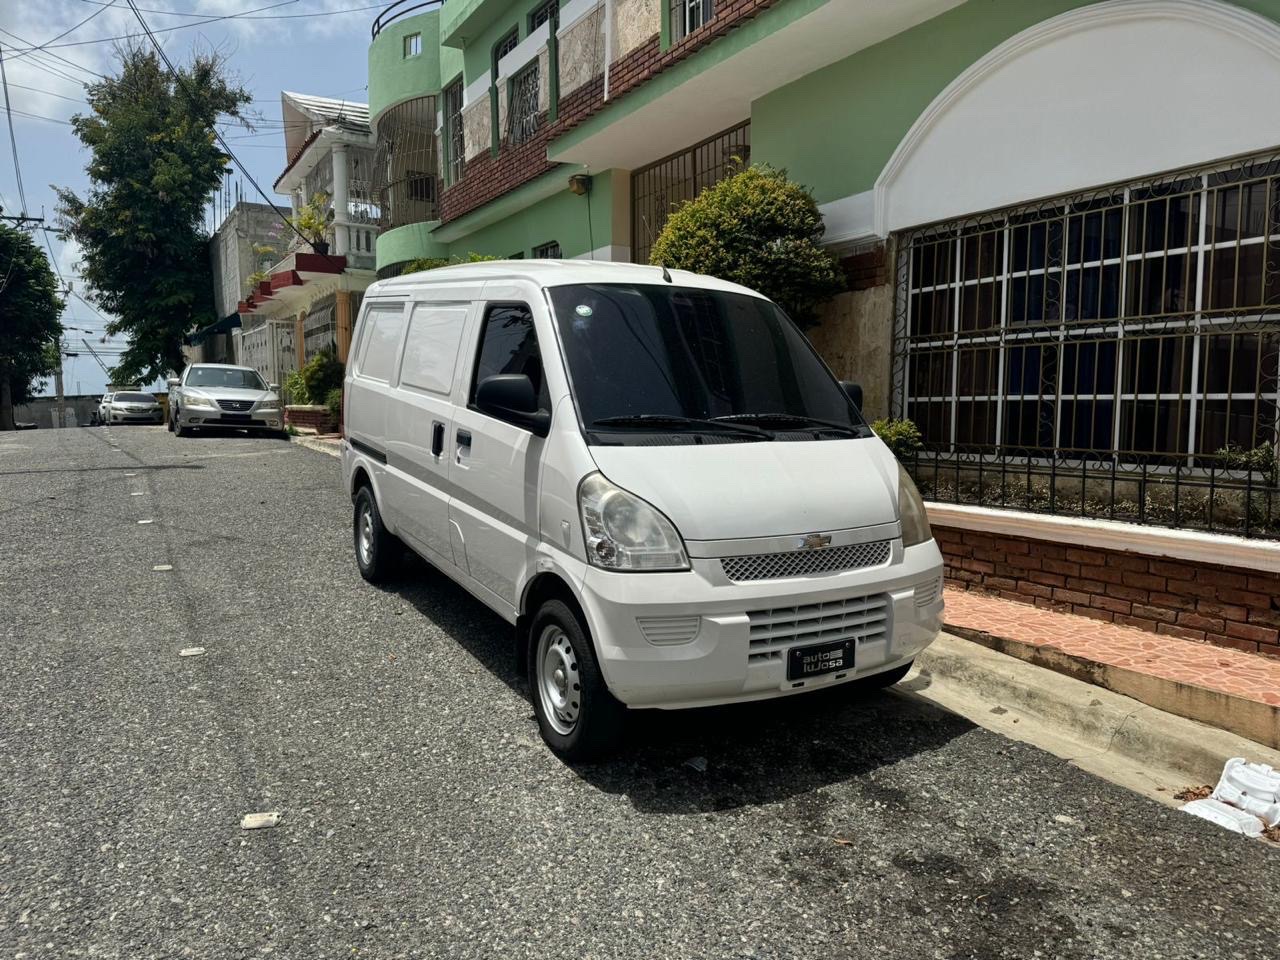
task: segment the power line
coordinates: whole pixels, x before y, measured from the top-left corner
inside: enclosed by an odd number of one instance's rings
[[[261,187],[242,161],[233,152],[225,139],[215,126],[211,129],[218,142],[263,199],[296,236],[305,243],[311,244],[293,222],[278,212],[276,205]],[[180,87],[181,87],[193,104],[195,100],[180,72],[176,69],[163,48],[153,34],[133,0],[125,0],[138,20],[142,28]]]
[[[7,107],[5,109],[10,118],[10,125],[13,116],[17,116],[30,119],[34,119],[47,121],[65,125],[71,125],[70,121],[45,116],[15,109]]]
[[[382,9],[387,4],[377,4],[368,6],[329,11],[323,11],[299,14],[260,16],[234,15],[239,19],[262,20],[311,18],[347,14]],[[144,13],[182,17],[201,18],[209,14],[194,12],[171,11],[143,8],[137,8]],[[80,2],[92,4],[101,4],[102,0],[80,0]],[[247,15],[253,11],[246,11]]]
[[[48,67],[46,61],[51,58],[100,79],[106,79],[106,76],[58,54],[42,51],[38,54],[32,53],[32,60],[27,61],[29,66],[34,62],[42,65],[47,70],[54,70],[58,68]],[[0,32],[30,47],[36,46],[33,42],[0,26]]]
[[[10,107],[7,76],[5,71],[3,50],[0,46],[0,85],[2,85],[9,132],[15,167],[14,166],[21,207],[21,214],[25,217],[27,213],[27,206],[13,122],[13,115]]]
[[[74,25],[43,44],[25,51],[19,51],[13,58],[14,62],[29,53],[44,49],[49,46],[55,41],[65,37],[107,10],[117,1],[111,0],[105,5],[100,7],[88,16]]]
[[[16,88],[30,91],[64,100],[71,102],[88,106],[86,101],[72,97],[67,96],[43,89],[16,83],[13,83],[9,86]]]

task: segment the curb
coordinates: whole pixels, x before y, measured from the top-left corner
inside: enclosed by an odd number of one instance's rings
[[[313,437],[299,434],[291,436],[291,442],[303,447],[320,452],[335,458],[340,458],[341,454],[340,445],[331,442],[318,440]]]
[[[1075,762],[1082,768],[1172,803],[1172,791],[1191,784],[1216,783],[1227,759],[1238,756],[1280,767],[1280,752],[1228,731],[1214,728],[1063,673],[1046,670],[982,644],[944,633],[918,657],[913,674],[897,688],[969,717],[977,723],[1034,743]],[[1020,719],[1006,711],[1014,711],[1049,733],[1050,743],[1040,742],[1028,725],[1012,726]],[[1152,783],[1164,785],[1153,793]]]
[[[1150,675],[1124,667],[1105,664],[1070,654],[1052,645],[1037,645],[997,636],[981,630],[947,624],[945,629],[956,635],[1003,654],[1134,699],[1157,709],[1227,731],[1274,749],[1280,749],[1280,706],[1274,706],[1208,688]]]

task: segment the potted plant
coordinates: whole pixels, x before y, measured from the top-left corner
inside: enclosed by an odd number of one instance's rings
[[[315,253],[327,256],[329,249],[328,237],[330,225],[327,215],[328,197],[324,192],[317,192],[310,200],[301,204],[296,213],[289,218],[291,223],[311,246]]]

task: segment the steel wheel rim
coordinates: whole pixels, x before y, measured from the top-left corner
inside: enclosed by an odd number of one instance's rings
[[[358,525],[358,547],[361,561],[366,567],[371,564],[373,552],[373,534],[372,509],[366,505],[361,508]]]
[[[581,712],[582,694],[578,658],[567,635],[561,627],[551,623],[542,632],[539,638],[536,656],[536,681],[539,699],[547,722],[559,735],[568,736],[576,728]]]

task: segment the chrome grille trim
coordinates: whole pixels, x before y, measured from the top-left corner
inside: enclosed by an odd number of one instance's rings
[[[889,630],[889,604],[886,595],[872,595],[798,606],[749,611],[749,662],[780,659],[786,648],[795,644],[808,644],[843,639],[852,639],[862,643],[883,638]]]
[[[728,579],[740,582],[784,578],[865,568],[887,563],[891,554],[891,540],[871,542],[816,549],[720,558],[723,569]]]
[[[220,399],[216,401],[221,409],[236,412],[246,412],[252,409],[255,401],[243,400],[224,400]]]

